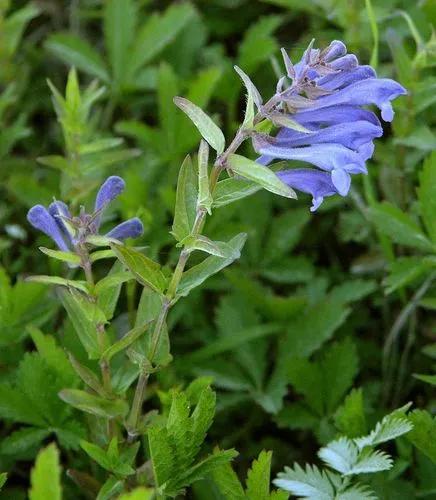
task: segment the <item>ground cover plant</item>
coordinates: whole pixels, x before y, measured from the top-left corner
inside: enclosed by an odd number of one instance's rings
[[[339,500],[436,498],[435,342],[436,276],[436,165],[434,125],[436,41],[433,29],[436,13],[433,3],[396,0],[311,1],[287,0],[230,0],[155,2],[148,0],[85,0],[64,3],[46,1],[0,3],[0,170],[1,176],[0,371],[0,498],[61,499],[286,499]]]

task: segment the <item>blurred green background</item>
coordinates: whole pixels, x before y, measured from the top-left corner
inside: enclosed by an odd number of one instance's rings
[[[436,38],[432,26],[436,19],[435,1],[383,0],[208,0],[193,2],[133,0],[118,2],[120,37],[102,0],[45,0],[28,2],[1,0],[0,5],[0,248],[1,252],[0,325],[0,416],[3,420],[0,447],[0,469],[11,473],[3,498],[25,498],[29,467],[42,443],[58,439],[64,468],[89,469],[89,461],[77,449],[77,438],[85,432],[81,416],[56,398],[62,383],[50,367],[40,371],[40,381],[25,377],[38,337],[30,327],[40,328],[86,363],[85,357],[53,294],[44,286],[22,281],[27,274],[65,274],[60,264],[50,262],[36,248],[49,242],[29,227],[24,216],[33,203],[49,204],[53,197],[70,201],[75,206],[92,202],[93,191],[109,173],[123,176],[128,187],[114,206],[110,220],[139,216],[146,227],[140,244],[163,264],[172,265],[178,257],[170,231],[178,169],[185,155],[196,150],[200,135],[172,103],[173,95],[183,95],[212,114],[231,140],[243,115],[245,92],[232,66],[237,63],[254,81],[265,97],[271,95],[282,72],[280,48],[285,47],[295,63],[313,37],[320,48],[334,39],[343,40],[363,64],[376,64],[378,75],[394,78],[409,90],[409,95],[395,102],[396,118],[377,145],[367,178],[356,178],[349,198],[330,197],[316,214],[309,213],[310,200],[303,194],[298,201],[275,198],[265,191],[215,211],[204,231],[214,239],[225,240],[242,230],[249,235],[241,260],[178,303],[169,318],[174,361],[158,378],[161,400],[171,387],[185,384],[197,376],[210,376],[218,393],[218,412],[209,439],[210,446],[235,447],[240,453],[235,467],[243,476],[249,464],[262,448],[274,450],[273,472],[294,461],[314,461],[316,449],[346,427],[343,417],[345,405],[361,405],[366,421],[355,422],[357,435],[392,408],[410,401],[427,412],[420,423],[421,434],[399,441],[395,468],[371,481],[382,499],[436,498],[436,421],[429,415],[436,411],[434,394],[436,345],[435,227],[427,222],[436,211],[435,121],[436,85]],[[53,109],[52,94],[74,92],[66,86],[68,71],[75,66],[82,96],[75,109]],[[136,306],[139,291],[132,284],[127,290],[113,327],[116,332],[125,332]],[[6,402],[20,392],[42,417],[37,426]],[[192,498],[212,498],[211,485],[205,480],[194,487]],[[73,482],[65,478],[65,498],[81,498]],[[98,151],[85,147],[96,139],[105,139]],[[97,273],[108,271],[103,261]],[[255,157],[248,144],[244,153]],[[159,400],[154,393],[150,407]]]

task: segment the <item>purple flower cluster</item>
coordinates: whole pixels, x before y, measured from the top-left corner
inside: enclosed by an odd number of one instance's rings
[[[326,196],[337,194],[344,196],[349,192],[352,174],[367,173],[365,162],[372,156],[374,149],[373,140],[383,134],[379,119],[373,112],[361,107],[367,105],[376,105],[381,111],[383,121],[392,121],[394,114],[390,101],[407,92],[400,84],[390,79],[378,78],[372,66],[360,65],[355,55],[347,53],[346,47],[341,41],[333,41],[325,50],[313,49],[311,44],[305,52],[300,62],[293,66],[287,54],[282,50],[288,75],[293,83],[287,88],[283,88],[285,79],[279,81],[277,92],[273,99],[278,105],[280,112],[310,132],[303,132],[283,126],[275,137],[255,133],[253,144],[257,152],[262,155],[257,162],[267,165],[275,159],[286,160],[297,160],[312,164],[315,168],[299,168],[280,171],[277,175],[292,188],[311,194],[313,199],[312,211],[316,210]]]
[[[49,236],[62,251],[67,251],[86,241],[87,236],[98,234],[101,223],[101,216],[103,211],[111,201],[115,199],[125,188],[125,183],[123,179],[117,176],[110,176],[101,186],[96,197],[94,212],[90,215],[82,209],[78,217],[72,216],[67,205],[61,201],[55,201],[47,208],[41,205],[36,205],[29,210],[27,218],[32,226]],[[118,225],[104,236],[120,240],[139,237],[143,232],[142,222],[137,218],[132,218]]]

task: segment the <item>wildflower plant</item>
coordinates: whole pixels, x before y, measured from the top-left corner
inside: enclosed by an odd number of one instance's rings
[[[106,480],[98,489],[98,498],[110,498],[136,486],[152,488],[143,494],[157,498],[176,497],[198,480],[210,475],[222,487],[223,479],[232,480],[241,494],[227,498],[256,498],[256,483],[265,490],[264,498],[286,498],[286,492],[270,492],[259,476],[269,477],[270,455],[263,453],[249,474],[246,491],[237,484],[229,463],[237,454],[234,449],[216,450],[202,457],[201,447],[213,420],[216,402],[208,378],[197,379],[184,390],[178,389],[160,395],[165,411],[160,414],[145,405],[151,381],[172,362],[168,315],[173,306],[206,280],[238,259],[248,236],[242,232],[225,241],[214,241],[203,234],[206,220],[218,208],[241,199],[261,189],[289,199],[297,198],[294,189],[312,195],[312,210],[316,210],[326,196],[347,195],[353,174],[366,173],[366,162],[374,152],[374,140],[384,133],[376,114],[362,106],[377,105],[385,122],[394,119],[391,101],[407,91],[393,80],[378,78],[372,67],[360,65],[342,42],[334,41],[325,50],[314,49],[311,42],[299,63],[293,65],[287,53],[282,50],[286,74],[278,80],[276,93],[265,102],[250,78],[239,67],[235,68],[248,91],[245,116],[233,139],[226,142],[223,132],[201,108],[183,97],[175,97],[174,102],[192,121],[202,136],[197,153],[192,159],[188,154],[180,167],[171,233],[180,251],[174,268],[152,259],[145,248],[131,246],[131,240],[143,234],[143,224],[136,216],[101,234],[106,207],[123,194],[125,181],[117,175],[108,176],[97,192],[93,209],[77,208],[77,198],[71,207],[56,199],[47,208],[39,204],[29,209],[28,218],[31,225],[51,238],[58,249],[40,248],[50,257],[70,265],[69,276],[33,276],[30,280],[57,285],[60,299],[89,360],[98,362],[100,374],[69,352],[69,362],[85,388],[65,387],[59,395],[68,405],[93,416],[89,421],[88,438],[80,440],[80,446],[106,473]],[[331,457],[345,450],[349,455],[351,469],[361,463],[363,450],[382,441],[371,434],[367,441],[340,439],[324,447],[320,457],[340,473],[345,473]],[[114,318],[123,285],[135,281],[142,287],[135,320],[117,338],[111,326],[112,321],[128,322],[125,316]],[[346,483],[336,475],[310,470],[295,469],[276,482],[277,486],[303,496],[310,490],[289,485],[297,474],[309,483],[329,481],[342,488]],[[67,159],[44,158],[43,163],[60,165],[63,172],[70,165],[91,164],[80,155],[93,150],[74,143],[77,137],[66,128]],[[74,114],[64,99],[55,91],[58,115],[63,126]],[[96,278],[95,264],[102,259],[116,259],[108,275]],[[249,138],[260,157],[252,160],[238,153],[240,146]],[[81,104],[76,77],[72,71],[69,86],[79,108]],[[374,459],[386,466],[391,463],[387,456],[376,452],[365,456],[367,461]],[[314,168],[294,168],[294,164],[283,166],[283,159],[310,163]],[[72,477],[85,489],[90,488],[83,476],[73,472]],[[390,439],[407,431],[411,428],[405,424],[399,430],[392,431]],[[106,147],[116,143],[100,140],[94,147]],[[65,185],[78,180],[74,175],[63,179]],[[196,264],[190,265],[191,255],[196,253]],[[79,178],[82,185],[93,176]],[[44,459],[35,468],[36,477]],[[85,108],[89,113],[90,97]],[[84,272],[84,281],[77,273]]]

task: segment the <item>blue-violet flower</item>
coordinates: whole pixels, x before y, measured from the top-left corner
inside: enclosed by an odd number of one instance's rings
[[[275,159],[286,160],[300,160],[317,168],[300,168],[283,170],[277,174],[286,184],[300,191],[311,194],[313,199],[312,211],[316,210],[322,202],[324,197],[338,194],[346,196],[350,188],[352,174],[367,173],[365,163],[374,153],[374,139],[383,135],[383,129],[375,113],[361,106],[376,105],[381,111],[383,121],[392,121],[394,114],[390,101],[407,92],[400,84],[390,79],[378,78],[372,67],[359,64],[355,55],[347,53],[346,45],[339,41],[333,41],[325,50],[313,49],[311,43],[299,63],[293,66],[286,52],[282,50],[288,77],[292,83],[284,89],[284,77],[279,82],[277,92],[272,101],[276,106],[274,113],[281,112],[299,124],[293,128],[281,127],[275,137],[257,133],[253,134],[253,146],[260,155],[257,162],[267,165]],[[297,131],[298,125],[305,128],[307,132]]]
[[[119,176],[110,176],[101,186],[96,197],[94,211],[91,215],[87,213],[82,209],[77,217],[72,216],[67,205],[61,201],[55,201],[47,208],[41,205],[36,205],[28,211],[27,218],[32,226],[49,236],[62,251],[68,251],[78,245],[83,244],[88,236],[98,234],[100,228],[102,213],[109,203],[117,197],[125,189],[125,181]],[[143,234],[143,223],[137,218],[132,218],[116,226],[105,236],[119,240],[129,238],[137,238]]]

